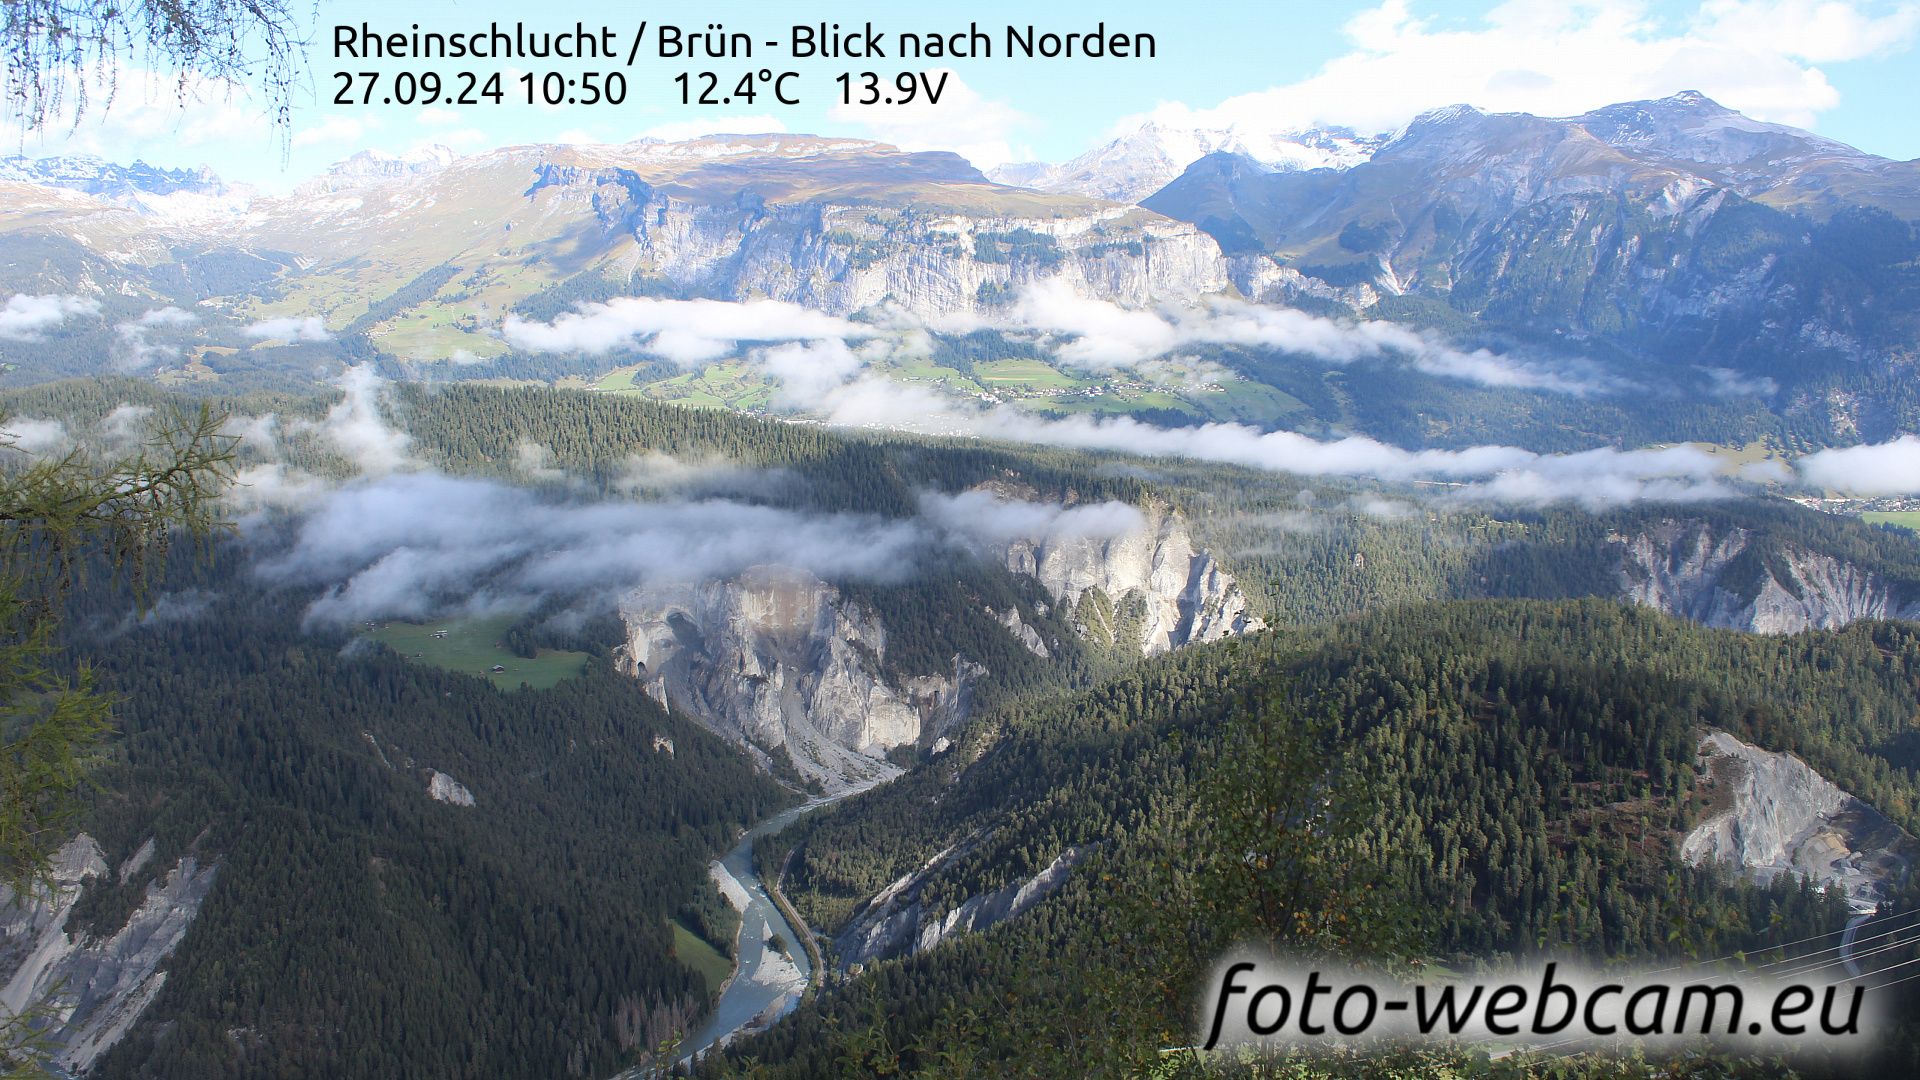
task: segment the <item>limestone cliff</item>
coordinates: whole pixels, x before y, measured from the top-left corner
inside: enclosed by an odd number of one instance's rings
[[[1006,611],[1000,612],[989,609],[988,613],[1005,628],[1029,651],[1041,659],[1051,659],[1052,652],[1038,631],[1026,623],[1017,607],[1009,607]]]
[[[880,959],[925,951],[958,934],[984,930],[993,925],[1024,913],[1063,884],[1074,867],[1090,853],[1090,848],[1068,848],[1032,877],[1012,882],[998,889],[973,895],[945,912],[928,912],[921,903],[920,890],[925,881],[965,851],[951,848],[935,856],[919,871],[906,875],[872,898],[836,939],[836,953],[843,964],[865,963]]]
[[[430,797],[437,801],[470,808],[475,805],[474,797],[469,789],[449,774],[429,769],[428,776],[427,790]]]
[[[1209,642],[1266,628],[1262,620],[1248,612],[1247,597],[1210,552],[1197,548],[1187,523],[1178,514],[1151,508],[1142,511],[1140,526],[1117,535],[1064,532],[1007,542],[998,549],[1010,571],[1035,579],[1070,616],[1084,637],[1149,656],[1192,643]]]
[[[971,705],[972,683],[985,669],[956,655],[951,672],[898,678],[885,671],[887,634],[878,614],[844,598],[837,589],[804,571],[760,566],[733,579],[646,587],[627,595],[621,606],[629,637],[617,658],[623,670],[644,681],[649,692],[674,709],[684,710],[720,733],[764,752],[785,750],[801,773],[833,790],[877,782],[899,772],[883,755],[893,747],[928,743],[964,719]]]
[[[1794,755],[1764,751],[1723,732],[1714,732],[1702,743],[1701,752],[1715,796],[1726,807],[1698,825],[1682,841],[1681,856],[1691,864],[1721,863],[1763,883],[1784,872],[1840,887],[1856,910],[1870,911],[1887,896],[1886,884],[1904,876],[1920,847],[1907,834],[1869,806],[1825,779]]]
[[[1920,592],[1827,555],[1776,544],[1760,544],[1747,529],[1721,527],[1702,521],[1667,521],[1636,535],[1613,534],[1607,539],[1619,548],[1618,581],[1624,598],[1708,625],[1766,633],[1793,633],[1808,629],[1835,629],[1862,618],[1920,619]]]
[[[166,982],[167,973],[159,969],[182,940],[212,886],[216,868],[187,855],[148,885],[145,899],[120,929],[105,938],[67,929],[68,919],[91,879],[107,879],[111,873],[99,845],[83,832],[59,851],[54,862],[53,889],[22,903],[10,892],[0,893],[0,971],[6,979],[0,1002],[10,1016],[29,1008],[50,1009],[54,1064],[73,1072],[83,1072],[129,1030]],[[120,868],[123,881],[141,872],[153,855],[150,840]]]
[[[741,197],[721,200],[680,172],[665,172],[641,152],[617,163],[561,167],[542,161],[529,194],[545,212],[594,221],[619,268],[630,274],[669,279],[705,295],[726,298],[766,297],[845,314],[887,303],[923,317],[978,311],[1001,301],[1030,280],[1059,278],[1081,293],[1135,305],[1220,291],[1229,284],[1217,243],[1192,225],[1128,206],[1085,200],[1042,199],[967,181],[968,177],[912,174],[911,182],[930,185],[923,200],[902,199],[899,186],[866,189],[898,154],[863,144],[828,153],[837,159],[866,154],[863,170],[882,170],[856,187],[788,188],[772,181]],[[739,171],[768,168],[769,151],[757,146],[739,156]]]

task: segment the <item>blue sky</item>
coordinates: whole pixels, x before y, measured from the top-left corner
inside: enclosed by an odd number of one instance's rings
[[[1187,126],[1281,129],[1328,122],[1370,131],[1390,130],[1423,109],[1456,102],[1560,116],[1614,101],[1698,89],[1753,116],[1804,126],[1893,158],[1920,157],[1920,73],[1913,56],[1920,0],[1689,0],[1685,2],[1514,0],[1502,4],[1401,0],[1367,3],[1214,3],[1201,8],[1135,0],[1044,4],[991,0],[910,10],[888,3],[585,3],[532,6],[495,0],[395,4],[351,0],[320,5],[284,165],[274,131],[244,89],[199,85],[186,109],[177,106],[170,86],[127,57],[113,110],[19,145],[28,154],[85,152],[172,166],[208,165],[229,179],[281,190],[361,148],[396,152],[440,142],[464,153],[532,141],[623,141],[645,135],[679,138],[704,131],[779,130],[877,138],[914,148],[951,148],[986,166],[1009,160],[1063,160],[1146,118]],[[761,46],[752,60],[690,62],[723,73],[766,67],[801,72],[802,105],[682,106],[672,78],[688,61],[645,60],[627,73],[629,92],[624,106],[335,106],[333,71],[370,66],[332,57],[333,24],[369,22],[378,30],[454,30],[521,21],[541,30],[609,22],[626,35],[641,17],[699,28],[714,20],[764,40],[785,37],[796,19],[874,24],[884,32],[961,30],[974,21],[990,32],[999,53],[1007,23],[1061,32],[1106,29],[1153,34],[1159,55],[1151,60],[954,60],[947,98],[938,107],[840,107],[833,75],[845,70],[893,72],[932,65],[898,61],[800,61]],[[411,62],[443,74],[508,66],[496,61]],[[559,70],[608,67],[558,63]]]

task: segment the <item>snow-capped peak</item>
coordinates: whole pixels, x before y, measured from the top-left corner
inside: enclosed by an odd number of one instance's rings
[[[998,167],[987,174],[997,181],[1050,191],[1071,193],[1122,202],[1137,202],[1178,177],[1189,165],[1211,154],[1225,152],[1240,155],[1280,171],[1302,171],[1321,168],[1345,169],[1368,159],[1380,141],[1345,129],[1257,130],[1238,125],[1222,128],[1182,127],[1149,120],[1064,164],[1027,163]]]
[[[333,165],[324,173],[300,185],[295,191],[299,194],[317,194],[397,180],[403,180],[437,172],[452,164],[460,155],[444,145],[435,144],[418,148],[402,155],[372,149],[360,151]]]

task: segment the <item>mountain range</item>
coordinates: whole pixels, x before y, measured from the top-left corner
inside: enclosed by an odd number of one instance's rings
[[[1521,407],[1628,442],[1759,440],[1796,448],[1883,439],[1920,417],[1912,378],[1920,165],[1877,158],[1805,131],[1757,122],[1691,93],[1555,119],[1455,107],[1426,113],[1395,133],[1186,131],[1148,124],[1068,164],[984,175],[956,156],[811,136],[717,136],[680,143],[514,147],[463,157],[438,147],[403,158],[361,153],[282,198],[230,190],[210,176],[77,159],[10,162],[0,184],[7,219],[0,287],[25,294],[70,294],[100,310],[38,334],[33,349],[1,344],[13,384],[86,371],[102,355],[167,378],[268,386],[322,363],[376,358],[423,378],[587,378],[609,388],[765,410],[779,382],[750,365],[688,375],[633,336],[604,345],[534,345],[503,330],[513,319],[546,323],[623,296],[793,303],[837,316],[921,322],[961,360],[1035,359],[1055,374],[984,379],[950,358],[911,378],[958,400],[1008,395],[1027,407],[1148,416],[1162,423],[1222,419],[1321,433],[1354,430],[1397,441],[1502,440],[1508,436],[1468,417]],[[1392,403],[1329,367],[1324,353],[1281,334],[1254,344],[1205,337],[1180,355],[1209,362],[1175,378],[1130,364],[1088,366],[1060,343],[1090,332],[1083,315],[1036,316],[1043,287],[1133,310],[1180,311],[1207,297],[1230,298],[1349,324],[1399,324],[1454,352],[1401,367]],[[169,306],[187,313],[128,344],[120,327]],[[1675,412],[1685,398],[1715,402],[1711,423]],[[1580,420],[1589,408],[1618,409],[1619,421]],[[1405,412],[1411,394],[1446,412]],[[293,337],[250,328],[300,326]]]
[[[226,185],[213,174],[73,158],[0,162],[0,474],[127,453],[177,409],[209,408],[235,440],[234,535],[156,554],[150,592],[135,594],[106,561],[56,596],[60,670],[117,695],[119,728],[41,883],[0,897],[0,1005],[30,1006],[60,1070],[107,1078],[648,1075],[721,1038],[691,1073],[708,1077],[1219,1075],[1227,1063],[1181,1052],[1209,963],[1246,940],[1458,973],[1537,953],[1672,970],[1709,958],[1830,967],[1884,925],[1906,925],[1864,970],[1875,979],[1914,962],[1920,820],[1920,503],[1855,497],[1851,464],[1920,429],[1920,163],[1889,161],[1686,94],[1553,119],[1452,106],[1385,133],[1137,127],[1067,163],[980,170],[956,155],[803,134],[356,154],[283,196]],[[1346,1047],[1301,1075],[1614,1075],[1634,1062],[1562,1048],[1458,1046]],[[1915,994],[1901,991],[1870,1071],[1904,1076],[1920,1065]],[[1638,1074],[1776,1075],[1786,1066],[1706,1051]],[[1841,1077],[1861,1065],[1812,1050],[1792,1067]]]

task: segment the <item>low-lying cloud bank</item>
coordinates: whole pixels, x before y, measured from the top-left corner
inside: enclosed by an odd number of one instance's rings
[[[290,342],[323,342],[332,340],[332,336],[318,316],[285,317],[262,320],[248,325],[241,330],[242,335],[252,340],[280,340]]]
[[[138,371],[179,357],[183,351],[182,332],[199,322],[199,316],[176,306],[169,306],[147,311],[138,317],[121,323],[116,328],[121,348],[114,361],[116,368],[125,372]]]
[[[953,495],[926,493],[919,499],[922,516],[947,535],[993,546],[1024,540],[1040,543],[1057,539],[1114,539],[1144,532],[1147,519],[1136,507],[1116,501],[1071,506],[1006,498],[984,490],[972,490]]]
[[[690,368],[737,353],[744,343],[809,343],[819,363],[860,366],[890,350],[855,354],[846,343],[889,336],[893,350],[917,347],[927,332],[964,333],[984,329],[1031,335],[1063,365],[1093,372],[1135,369],[1197,346],[1220,345],[1281,350],[1341,366],[1366,359],[1402,363],[1431,375],[1489,386],[1585,396],[1633,386],[1589,362],[1524,360],[1483,349],[1461,350],[1430,334],[1383,321],[1333,319],[1294,309],[1214,297],[1188,309],[1138,310],[1079,295],[1068,282],[1052,279],[1026,285],[1015,303],[999,315],[956,315],[923,327],[901,317],[887,325],[863,324],[786,302],[624,298],[589,305],[545,323],[510,316],[502,326],[502,336],[517,349],[530,352],[575,352],[593,355],[632,349]],[[810,377],[810,366],[798,363],[790,350],[769,350],[754,359],[784,383]]]
[[[0,446],[23,453],[36,456],[58,454],[70,448],[71,442],[65,424],[59,420],[16,415],[0,421]]]
[[[1803,478],[1811,485],[1861,496],[1920,495],[1920,437],[1904,435],[1889,442],[1818,451],[1799,460],[1798,467]]]
[[[1644,500],[1695,501],[1734,495],[1712,456],[1691,448],[1631,451],[1603,448],[1575,454],[1542,454],[1510,446],[1412,451],[1360,436],[1329,441],[1226,422],[1167,429],[1125,417],[1046,418],[1008,406],[985,406],[883,378],[870,370],[875,360],[925,357],[929,330],[954,333],[986,328],[1038,333],[1064,364],[1097,370],[1149,366],[1183,348],[1204,344],[1254,346],[1303,353],[1334,364],[1394,357],[1429,373],[1491,385],[1587,395],[1630,385],[1585,363],[1542,366],[1481,350],[1463,351],[1395,323],[1333,320],[1297,311],[1217,298],[1182,312],[1131,310],[1076,294],[1062,281],[1030,284],[1004,318],[959,317],[935,326],[858,324],[787,303],[625,299],[590,305],[548,324],[509,320],[507,339],[521,349],[602,352],[627,346],[690,365],[737,353],[744,343],[770,343],[745,355],[780,387],[776,405],[820,415],[833,424],[986,438],[1150,456],[1176,456],[1310,476],[1366,477],[1453,485],[1449,497],[1532,504],[1574,503],[1597,508]]]
[[[1078,295],[1069,284],[1055,279],[1027,286],[1007,318],[959,322],[1010,330],[1034,330],[1066,336],[1053,346],[1060,361],[1092,371],[1132,367],[1196,345],[1227,345],[1271,349],[1306,355],[1338,366],[1366,359],[1398,360],[1428,374],[1490,386],[1584,395],[1623,389],[1631,385],[1586,362],[1545,363],[1521,360],[1484,349],[1460,350],[1429,334],[1379,320],[1340,320],[1293,309],[1214,297],[1197,307],[1160,312],[1126,309],[1107,301]]]
[[[1309,476],[1361,477],[1454,484],[1449,497],[1539,505],[1565,502],[1598,508],[1645,500],[1690,501],[1734,495],[1712,456],[1691,448],[1633,451],[1604,448],[1573,454],[1542,454],[1510,446],[1412,451],[1360,436],[1328,441],[1225,422],[1166,429],[1123,416],[1047,418],[1004,405],[989,407],[883,378],[870,369],[875,360],[924,357],[928,328],[916,324],[862,325],[785,303],[625,299],[585,307],[550,324],[510,321],[507,338],[523,349],[601,351],[638,344],[645,351],[691,365],[737,352],[744,342],[779,342],[745,357],[780,387],[776,405],[821,415],[831,423],[1220,462]],[[1365,359],[1396,359],[1428,373],[1490,385],[1583,395],[1630,385],[1582,362],[1547,367],[1480,350],[1462,351],[1406,327],[1378,321],[1344,321],[1217,297],[1183,312],[1133,310],[1077,295],[1067,283],[1051,281],[1028,286],[1004,318],[956,317],[930,329],[952,333],[988,328],[1038,333],[1063,364],[1090,369],[1142,368],[1191,345],[1218,344],[1284,349],[1341,365]]]
[[[724,579],[755,565],[774,563],[800,568],[830,580],[890,580],[908,571],[927,534],[915,524],[854,515],[817,515],[721,500],[686,502],[568,502],[492,481],[418,472],[362,480],[323,495],[302,517],[287,548],[262,560],[259,573],[274,583],[326,587],[307,612],[310,622],[344,624],[380,618],[420,619],[449,614],[528,610],[549,597],[606,597],[650,582]]]
[[[1625,451],[1605,448],[1570,454],[1543,454],[1511,446],[1490,445],[1457,450],[1409,450],[1359,436],[1325,442],[1292,432],[1266,432],[1241,424],[1217,423],[1166,429],[1127,417],[1043,417],[1008,406],[979,407],[954,402],[928,391],[869,377],[844,385],[819,402],[831,421],[841,425],[980,437],[1080,449],[1225,463],[1303,476],[1364,477],[1390,481],[1447,483],[1447,498],[1541,505],[1566,502],[1599,509],[1643,500],[1692,501],[1729,497],[1737,492],[1720,477],[1721,465],[1713,456],[1691,447]]]
[[[802,481],[783,469],[753,469],[718,458],[678,458],[656,451],[633,456],[614,485],[634,499],[592,499],[567,480],[546,449],[530,442],[517,447],[514,472],[542,484],[538,489],[490,479],[450,476],[429,468],[413,454],[412,440],[388,422],[392,405],[385,384],[364,367],[349,370],[339,381],[343,396],[319,422],[281,424],[272,416],[237,418],[228,426],[264,458],[243,470],[234,498],[236,510],[279,510],[283,514],[248,519],[258,575],[274,584],[320,590],[305,616],[311,625],[339,626],[392,617],[413,620],[497,612],[525,612],[556,602],[575,610],[610,607],[626,591],[655,582],[721,580],[762,564],[791,567],[833,582],[900,580],[955,547],[1062,536],[1116,536],[1145,527],[1140,512],[1119,502],[1069,508],[978,493],[924,496],[921,513],[905,520],[849,513],[818,513],[752,501],[777,496]],[[287,437],[308,440],[347,459],[356,475],[342,484],[291,467],[281,456]]]
[[[717,459],[686,460],[655,452],[633,458],[619,487],[637,498],[593,500],[568,483],[545,448],[525,443],[516,453],[515,471],[544,485],[540,490],[435,472],[413,456],[410,437],[389,424],[385,385],[363,367],[342,377],[343,398],[318,423],[277,425],[270,416],[235,421],[275,457],[246,471],[242,505],[287,509],[284,528],[258,531],[259,571],[270,582],[321,590],[307,617],[322,625],[535,609],[554,600],[572,607],[610,605],[627,590],[655,582],[722,579],[765,563],[793,567],[831,581],[897,581],[944,552],[1066,537],[1119,538],[1145,527],[1140,510],[1119,502],[1067,507],[1008,498],[986,491],[924,495],[911,519],[810,512],[754,501],[776,495],[799,478]],[[1598,509],[1642,500],[1691,501],[1736,495],[1719,459],[1691,447],[1546,455],[1508,446],[1413,451],[1358,437],[1327,441],[1227,423],[1164,429],[1129,418],[1042,417],[1011,407],[958,403],[927,390],[857,373],[842,383],[827,378],[803,391],[809,405],[839,424],[990,438],[1152,457],[1181,457],[1306,476],[1361,477],[1428,485],[1433,499],[1532,504],[1571,503]],[[1907,437],[1879,446],[1821,452],[1801,462],[1808,482],[1844,481],[1856,490],[1920,490],[1920,439]],[[358,476],[341,485],[300,472],[273,455],[284,433],[317,439],[355,464]],[[1411,505],[1372,498],[1355,512],[1401,517]],[[104,427],[129,426],[138,418],[129,410]]]
[[[547,324],[509,316],[501,330],[510,345],[527,352],[578,352],[597,356],[619,349],[634,348],[689,368],[732,354],[744,342],[775,342],[856,339],[873,335],[872,328],[791,303],[763,300],[740,303],[714,300],[666,300],[646,298],[623,298],[588,304]]]

